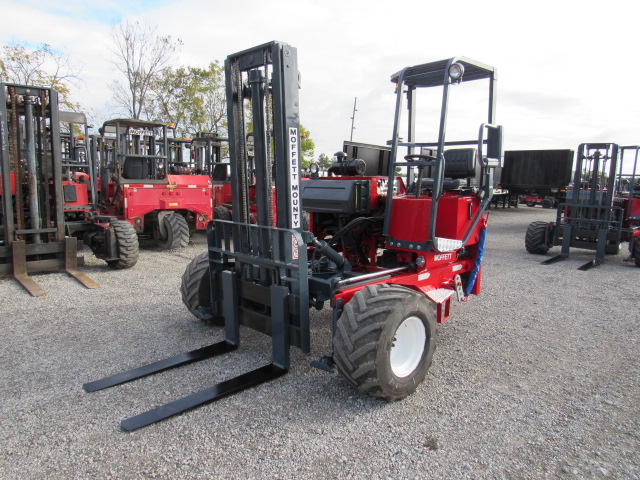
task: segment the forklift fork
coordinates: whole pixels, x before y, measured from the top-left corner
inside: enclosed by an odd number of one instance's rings
[[[272,361],[268,364],[238,376],[216,384],[210,387],[127,419],[120,423],[123,431],[132,431],[209,403],[280,377],[288,372],[289,364],[289,347],[288,326],[283,322],[272,322]],[[239,345],[239,320],[237,314],[232,314],[233,310],[237,310],[231,302],[225,302],[225,340],[194,350],[92,382],[87,383],[82,387],[88,392],[94,392],[187,364],[193,363],[236,350]],[[281,286],[271,285],[271,305],[273,318],[288,318],[288,288]],[[233,288],[236,274],[225,270],[223,274],[223,282],[227,288]]]

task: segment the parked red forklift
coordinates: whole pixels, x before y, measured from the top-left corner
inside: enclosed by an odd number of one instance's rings
[[[88,288],[95,288],[100,285],[78,270],[85,260],[77,254],[83,243],[67,231],[67,220],[78,211],[90,209],[87,184],[80,185],[69,172],[81,165],[88,166],[87,161],[76,144],[72,132],[62,141],[61,123],[80,123],[71,113],[64,114],[59,111],[58,94],[54,89],[12,84],[0,84],[0,274],[10,274],[33,296],[42,296],[47,292],[28,274],[63,270]],[[106,257],[112,252],[104,251]]]
[[[621,250],[621,243],[628,241],[630,254],[628,259],[640,267],[640,187],[638,183],[638,146],[621,147],[612,143],[581,144],[578,148],[573,183],[567,191],[566,201],[558,204],[556,222],[535,221],[529,225],[525,235],[525,248],[529,253],[544,254],[555,245],[562,245],[560,254],[546,260],[541,263],[547,265],[568,259],[571,247],[596,251],[594,259],[578,268],[581,270],[588,270],[603,263],[606,254],[618,254]],[[633,167],[629,168],[630,160],[625,163],[624,152],[634,154]]]
[[[164,250],[187,246],[191,231],[204,230],[212,217],[213,204],[211,179],[206,175],[196,174],[182,169],[181,160],[171,156],[170,144],[166,124],[134,119],[116,119],[105,122],[101,130],[100,175],[101,179],[100,208],[102,214],[113,216],[130,223],[138,234],[155,239],[157,245]],[[175,141],[173,151],[177,149]]]
[[[336,166],[341,176],[300,181],[299,79],[295,47],[274,41],[230,56],[225,62],[232,185],[232,220],[213,220],[208,231],[208,252],[194,260],[183,276],[183,288],[200,303],[195,309],[204,321],[224,321],[225,341],[85,385],[87,391],[98,390],[183,364],[237,350],[240,340],[240,324],[272,337],[272,360],[269,364],[123,422],[123,430],[133,430],[284,375],[290,367],[290,346],[310,353],[309,308],[332,307],[333,350],[312,364],[331,373],[336,369],[352,385],[373,396],[395,401],[411,394],[424,379],[431,364],[435,346],[436,323],[447,320],[453,295],[462,300],[481,291],[482,257],[486,239],[487,209],[492,196],[493,170],[500,164],[502,127],[495,125],[496,69],[465,57],[460,57],[408,67],[391,77],[397,95],[390,155],[383,174],[363,172],[358,162]],[[467,83],[485,83],[488,91],[484,99],[488,103],[475,138],[450,141],[445,136],[447,121],[451,121],[450,97]],[[441,92],[440,121],[429,127],[416,122],[416,98],[421,90]],[[247,111],[252,112],[257,222],[252,222],[250,204],[251,175],[247,144]],[[303,230],[303,207],[319,220],[311,231]],[[272,225],[271,211],[277,209],[277,226]],[[274,205],[272,191],[274,185],[277,193]]]

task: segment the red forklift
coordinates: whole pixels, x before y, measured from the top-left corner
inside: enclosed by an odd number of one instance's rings
[[[415,391],[428,372],[435,348],[436,324],[448,318],[452,296],[462,301],[480,293],[488,207],[492,197],[494,168],[500,165],[502,150],[502,127],[495,125],[496,69],[464,56],[408,67],[390,77],[397,96],[390,154],[385,165],[369,174],[358,159],[343,160],[335,167],[336,177],[300,179],[299,79],[296,49],[284,43],[272,42],[229,56],[225,62],[232,185],[232,220],[213,220],[208,231],[208,251],[194,260],[183,276],[183,293],[198,303],[187,305],[200,319],[224,323],[224,341],[85,385],[86,391],[95,391],[174,367],[238,349],[242,325],[272,337],[272,361],[267,365],[122,422],[122,428],[130,431],[284,375],[290,367],[290,346],[309,354],[311,341],[309,308],[331,307],[333,350],[311,364],[328,372],[336,371],[359,390],[388,400],[400,400]],[[451,95],[468,83],[486,85],[487,114],[473,128],[472,139],[448,140],[445,135]],[[440,91],[440,121],[430,128],[416,121],[416,97],[423,91]],[[247,140],[248,114],[252,119],[254,138],[253,173],[250,169]],[[251,220],[251,181],[255,174],[256,223]],[[306,209],[313,219],[310,231],[303,228],[303,213]],[[274,227],[271,211],[279,213]]]
[[[541,263],[547,265],[568,259],[571,247],[591,250],[595,250],[595,259],[579,267],[580,270],[588,270],[603,263],[606,254],[618,254],[621,250],[621,243],[625,241],[629,242],[630,257],[626,260],[635,261],[636,266],[640,267],[640,187],[637,182],[638,152],[640,147],[634,146],[622,147],[612,143],[581,144],[578,148],[573,183],[567,191],[566,201],[558,204],[556,222],[535,221],[528,226],[525,236],[525,248],[531,254],[545,254],[555,245],[562,245],[560,254],[546,260]],[[633,167],[628,171],[629,162],[624,161],[624,152],[635,153]]]
[[[187,170],[182,159],[175,156],[181,144],[174,142],[171,151],[166,124],[134,119],[116,119],[105,122],[100,130],[102,148],[100,152],[100,210],[102,215],[112,216],[130,223],[138,234],[154,238],[158,246],[163,249],[181,248],[188,244],[191,231],[204,230],[212,218],[213,202],[213,192],[210,177]]]

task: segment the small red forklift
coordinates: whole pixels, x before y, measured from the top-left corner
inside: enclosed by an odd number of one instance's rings
[[[214,219],[208,231],[208,251],[194,260],[183,276],[183,295],[193,300],[188,306],[200,319],[224,324],[224,341],[84,385],[86,391],[95,391],[184,364],[232,351],[239,347],[241,325],[272,337],[271,363],[124,421],[121,428],[130,431],[282,376],[290,369],[290,346],[310,354],[311,332],[308,309],[329,306],[333,350],[311,364],[328,372],[337,372],[360,391],[389,400],[399,400],[414,392],[425,378],[435,351],[436,324],[449,318],[451,297],[463,300],[480,292],[488,207],[492,197],[494,168],[500,165],[502,150],[502,127],[495,125],[496,69],[463,56],[407,67],[390,77],[397,97],[389,160],[368,174],[360,159],[342,160],[334,169],[336,177],[301,180],[297,51],[288,44],[272,42],[228,56],[225,64],[232,187],[232,220]],[[448,101],[469,83],[485,87],[482,99],[488,104],[466,138],[451,140],[446,137],[447,122],[453,121]],[[416,113],[418,94],[440,92],[440,121],[418,123]],[[250,115],[254,136],[252,161],[246,141]],[[312,216],[311,230],[304,229],[304,211]],[[255,202],[250,198],[255,177]],[[251,203],[258,209],[254,223]],[[468,121],[469,111],[460,113]]]
[[[160,248],[167,249],[183,247],[189,243],[190,231],[206,229],[208,222],[212,219],[213,201],[211,177],[183,169],[182,160],[176,157],[176,142],[171,151],[166,124],[132,119],[116,119],[105,122],[101,129],[100,174],[100,210],[102,215],[114,216],[130,223],[138,234],[154,238]]]

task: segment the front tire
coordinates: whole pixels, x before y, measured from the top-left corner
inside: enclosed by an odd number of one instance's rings
[[[210,274],[208,253],[204,252],[194,258],[185,271],[182,277],[181,290],[182,301],[191,313],[199,319],[205,322],[220,326],[224,325],[224,317],[212,315],[209,311],[211,307],[210,288]]]
[[[422,294],[401,286],[381,284],[367,286],[355,294],[351,301],[346,304],[339,320],[333,340],[334,360],[339,371],[351,385],[372,396],[384,398],[390,401],[399,400],[414,392],[419,384],[423,381],[430,366],[435,348],[436,323],[433,305]]]
[[[547,230],[550,224],[543,221],[537,221],[531,223],[528,227],[525,236],[525,247],[528,252],[534,254],[546,254],[550,247],[545,240],[547,236]]]
[[[162,249],[173,249],[186,247],[189,242],[189,227],[185,218],[181,215],[177,213],[172,213],[163,217],[165,229],[167,234],[163,239],[158,230],[156,234],[157,245]]]
[[[137,262],[139,254],[139,246],[137,234],[133,226],[127,221],[118,220],[110,222],[110,228],[115,236],[117,252],[116,251],[117,260],[108,260],[107,263],[110,268],[115,269],[124,269],[133,267]]]

